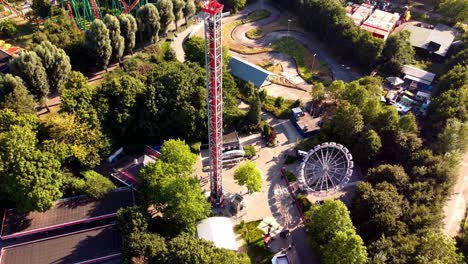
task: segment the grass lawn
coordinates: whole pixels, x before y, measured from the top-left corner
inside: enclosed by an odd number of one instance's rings
[[[266,111],[271,113],[272,114],[276,117],[282,119],[288,119],[290,116],[291,109],[298,106],[298,104],[296,101],[290,100],[285,99],[281,106],[282,107],[279,107],[275,106],[276,97],[271,96],[267,96],[266,101],[262,104],[262,108]]]
[[[254,22],[252,21],[254,21],[263,19],[269,17],[271,14],[272,13],[268,10],[262,9],[258,9],[260,10],[256,10],[249,14],[247,17],[244,21],[244,23]]]
[[[313,72],[312,65],[313,61],[315,66],[320,65],[316,57],[315,59],[315,63],[313,54],[294,38],[282,38],[273,44],[272,46],[275,51],[281,52],[289,55],[295,58],[297,65],[299,71],[303,78],[307,80],[311,79],[314,74]]]
[[[252,264],[270,264],[273,253],[266,248],[263,243],[263,232],[256,227],[260,224],[261,220],[260,220],[244,223],[243,220],[240,224],[236,225],[234,229],[237,234],[241,234],[242,237],[246,243],[247,247],[247,253],[251,260]]]
[[[260,28],[255,28],[253,29],[252,29],[246,32],[246,36],[251,39],[259,39],[263,37],[263,30]]]

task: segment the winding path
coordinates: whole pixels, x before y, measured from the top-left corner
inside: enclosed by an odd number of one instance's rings
[[[255,28],[267,25],[279,19],[281,13],[275,8],[269,4],[263,3],[262,8],[271,12],[271,15],[267,18],[244,24],[237,27],[232,31],[231,35],[234,40],[248,47],[267,47],[280,39],[288,36],[288,31],[278,31],[270,32],[261,38],[256,40],[250,39],[246,37],[246,32]],[[358,73],[348,70],[333,57],[329,54],[324,45],[310,34],[297,31],[289,31],[289,37],[295,38],[300,42],[313,54],[317,54],[318,59],[328,64],[332,72],[334,79],[341,80],[348,82],[359,78],[363,76]],[[261,8],[261,3],[256,2],[243,10],[240,15],[243,18],[247,17],[253,11]],[[239,17],[233,17],[237,21]],[[249,55],[253,57],[257,55]]]

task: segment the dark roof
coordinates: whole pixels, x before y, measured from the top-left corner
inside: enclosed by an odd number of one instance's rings
[[[100,227],[77,232],[39,240],[9,247],[3,248],[1,254],[1,264],[18,264],[31,263],[38,264],[61,263],[74,263],[100,259],[104,260],[101,262],[97,261],[92,263],[103,263],[106,258],[120,258],[121,235],[118,229],[114,224],[108,226]]]
[[[245,81],[249,81],[253,83],[257,87],[262,87],[264,83],[268,77],[271,73],[257,66],[239,58],[233,56],[229,62],[229,67],[231,74]]]
[[[12,56],[4,51],[0,50],[0,62],[4,62],[9,60]]]
[[[133,195],[131,189],[127,188],[121,188],[111,192],[103,199],[98,201],[82,196],[60,200],[50,209],[45,212],[37,212],[21,213],[14,209],[7,210],[3,221],[1,238],[5,239],[27,235],[42,232],[76,224],[114,217],[119,208],[126,207],[133,205]]]

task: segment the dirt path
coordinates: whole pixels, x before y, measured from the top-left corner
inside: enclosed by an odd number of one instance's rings
[[[459,172],[458,178],[452,193],[444,207],[444,212],[445,216],[444,221],[444,227],[443,229],[444,233],[454,238],[457,235],[460,228],[460,224],[464,217],[467,206],[468,196],[468,153],[465,153],[460,167]]]

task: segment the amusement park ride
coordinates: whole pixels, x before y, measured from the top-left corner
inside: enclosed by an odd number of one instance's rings
[[[100,8],[104,6],[116,11],[120,14],[123,13],[127,14],[148,3],[148,0],[133,0],[133,2],[127,2],[127,0],[61,0],[61,6],[67,10],[70,18],[74,20],[80,29],[86,29],[87,24],[97,19],[102,19],[102,16]],[[32,19],[28,17],[19,10],[17,9],[15,5],[10,3],[6,0],[0,0],[0,3],[9,9],[13,13],[14,13],[19,17],[33,22],[42,24],[46,21],[42,19]]]
[[[222,183],[222,161],[223,131],[222,114],[223,110],[222,93],[222,37],[221,24],[223,5],[214,0],[211,0],[201,8],[207,14],[204,21],[205,31],[205,56],[207,80],[207,90],[208,120],[209,135],[210,175],[210,200],[214,206],[224,206],[224,199]]]

